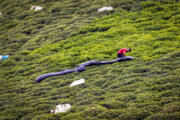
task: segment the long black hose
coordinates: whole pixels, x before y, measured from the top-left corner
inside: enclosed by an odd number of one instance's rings
[[[85,67],[87,66],[96,65],[107,64],[111,64],[115,62],[119,62],[123,61],[130,60],[134,59],[134,57],[128,56],[124,57],[121,57],[111,61],[96,61],[94,60],[83,63],[77,66],[73,69],[66,69],[62,71],[58,72],[54,72],[45,74],[38,77],[37,77],[35,81],[38,82],[40,82],[44,79],[50,77],[59,75],[63,75],[74,72],[81,72],[86,70]]]

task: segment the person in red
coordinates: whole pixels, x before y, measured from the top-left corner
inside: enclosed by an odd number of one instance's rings
[[[131,51],[130,47],[129,49],[123,48],[119,50],[118,53],[118,57],[125,57],[125,53],[127,52],[131,52]]]

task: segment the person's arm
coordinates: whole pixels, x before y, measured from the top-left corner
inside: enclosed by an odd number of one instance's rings
[[[123,51],[123,57],[125,57],[125,55],[126,51]]]

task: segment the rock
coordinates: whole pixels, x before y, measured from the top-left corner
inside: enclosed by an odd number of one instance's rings
[[[85,83],[85,79],[79,79],[81,80],[74,81],[74,82],[70,84],[70,86],[74,86],[79,85]]]
[[[114,8],[110,6],[108,7],[103,7],[99,9],[98,8],[98,12],[107,11],[112,10]]]
[[[57,105],[55,110],[51,110],[51,113],[57,113],[64,112],[68,111],[71,107],[72,106],[68,103],[69,104],[61,104]]]
[[[31,7],[30,10],[36,10],[34,11],[40,10],[44,9],[42,8],[44,7],[36,6],[35,5]]]
[[[2,14],[2,12],[0,12],[0,17]]]

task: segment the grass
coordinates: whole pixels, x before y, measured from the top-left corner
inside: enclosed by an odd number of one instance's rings
[[[83,0],[79,1],[73,0],[64,1],[60,2],[55,0],[48,2],[42,0],[36,3],[26,0],[19,4],[16,2],[9,4],[10,1],[0,0],[1,5],[0,9],[5,15],[0,17],[1,21],[0,34],[1,41],[0,54],[11,54],[10,59],[0,63],[0,117],[2,120],[9,119],[35,120],[44,119],[52,120],[59,119],[65,120],[72,119],[81,120],[85,119],[94,120],[102,119],[143,120],[141,119],[152,120],[171,119],[176,120],[180,118],[179,88],[180,56],[179,42],[180,38],[179,33],[179,19],[180,6],[179,2],[170,1],[152,2],[138,2],[130,0],[127,2],[115,0],[110,2],[105,0],[88,2]],[[87,67],[86,71],[79,73],[73,73],[62,76],[51,77],[46,79],[39,84],[34,81],[37,76],[50,72],[56,72],[68,68],[72,68],[81,63],[90,60],[111,60],[116,58],[117,52],[121,47],[132,48],[132,52],[126,55],[136,57],[131,61],[116,63],[108,65],[95,66]],[[50,110],[59,104],[69,103],[73,106],[67,113],[50,114]],[[111,5],[115,7],[115,10],[110,12],[97,13],[97,9],[103,5]],[[73,87],[69,87],[69,83],[84,77],[86,84]],[[43,11],[29,11],[29,6],[36,4],[45,7]],[[26,7],[20,8],[21,4]],[[24,10],[24,12],[18,13]]]

